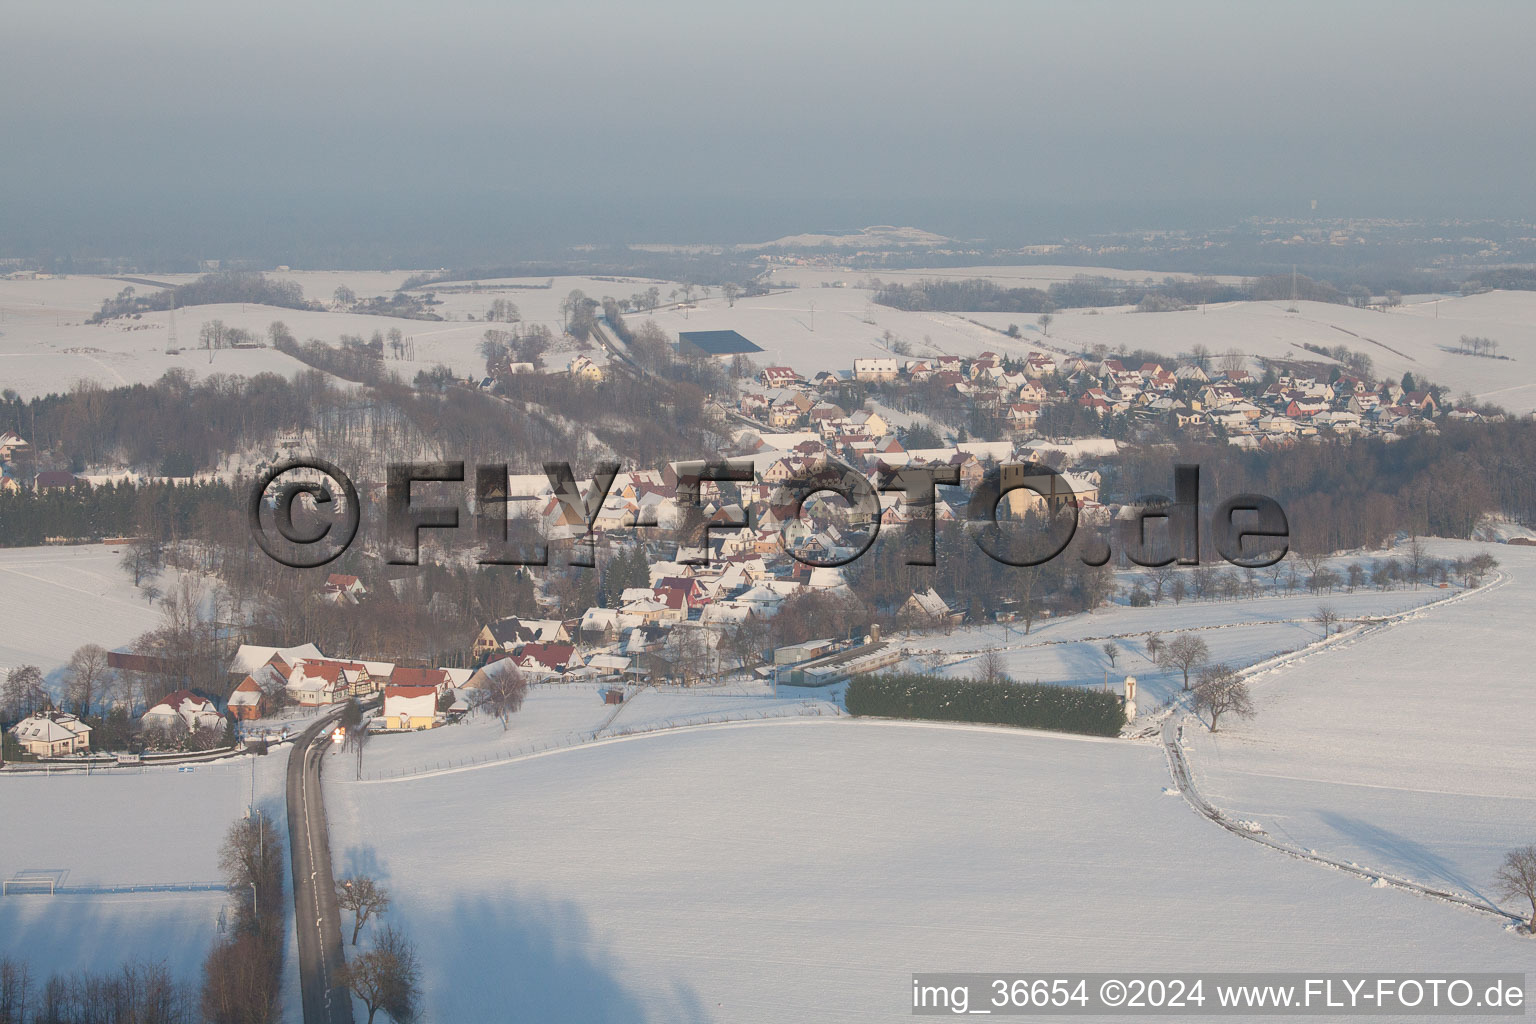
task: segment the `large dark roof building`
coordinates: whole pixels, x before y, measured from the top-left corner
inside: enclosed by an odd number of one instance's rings
[[[733,330],[702,331],[679,332],[678,354],[685,356],[724,356],[760,352],[764,350]]]

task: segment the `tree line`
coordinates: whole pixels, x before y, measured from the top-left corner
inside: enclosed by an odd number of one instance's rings
[[[1163,277],[1162,281],[1133,281],[1085,275],[1041,289],[1033,287],[1005,287],[989,279],[923,279],[911,284],[876,281],[875,302],[895,308],[912,311],[1004,312],[1048,314],[1057,309],[1120,306],[1135,306],[1146,312],[1164,311],[1217,302],[1295,299],[1339,303],[1348,300],[1337,286],[1302,275],[1255,276],[1238,284],[1220,283],[1208,278]],[[1041,328],[1048,330],[1048,320]]]
[[[246,303],[305,310],[319,310],[321,305],[304,299],[301,286],[297,282],[267,278],[262,272],[228,271],[206,274],[191,282],[143,295],[130,285],[121,290],[117,296],[104,300],[99,310],[88,322],[97,323],[111,318],[150,311],[201,305]]]

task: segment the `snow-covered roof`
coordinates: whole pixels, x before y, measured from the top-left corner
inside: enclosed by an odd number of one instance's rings
[[[313,642],[286,648],[269,647],[254,645],[240,645],[228,668],[231,674],[250,674],[266,663],[275,655],[279,655],[290,665],[302,658],[322,658],[323,654]]]
[[[44,713],[40,712],[23,720],[12,729],[12,733],[18,740],[26,742],[46,742],[50,743],[68,740],[76,736],[89,734],[91,728],[73,715],[60,713]]]

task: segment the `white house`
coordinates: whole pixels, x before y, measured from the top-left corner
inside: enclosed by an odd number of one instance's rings
[[[916,620],[926,620],[931,623],[939,623],[950,617],[952,613],[948,606],[932,587],[921,593],[914,593],[900,609],[901,616]]]
[[[185,689],[170,693],[147,711],[141,718],[141,728],[171,729],[179,722],[192,732],[205,728],[223,728],[225,720],[213,702]]]
[[[25,750],[37,756],[53,756],[88,752],[90,727],[71,714],[54,712],[39,712],[24,719],[11,729],[11,734]]]
[[[898,360],[894,358],[877,357],[855,358],[853,365],[854,379],[862,381],[889,381],[897,379],[899,372]]]

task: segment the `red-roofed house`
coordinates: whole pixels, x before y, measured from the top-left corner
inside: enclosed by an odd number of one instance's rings
[[[172,729],[179,721],[191,732],[202,728],[222,728],[225,721],[212,701],[189,690],[183,689],[169,694],[145,713],[140,720],[142,728]]]
[[[436,724],[436,713],[438,693],[434,686],[401,686],[389,685],[384,688],[384,700],[381,720],[387,730],[415,730],[431,728]]]
[[[760,381],[764,386],[772,388],[784,388],[801,382],[801,378],[791,367],[783,366],[771,366],[763,369],[760,373]]]
[[[584,664],[573,645],[559,644],[530,643],[525,645],[516,657],[517,664],[521,668],[535,672],[552,673],[562,673],[568,669],[580,668]]]
[[[396,687],[418,688],[424,686],[431,686],[440,695],[446,692],[451,686],[451,681],[447,672],[439,668],[419,668],[396,666],[391,673],[389,679],[389,686]]]

